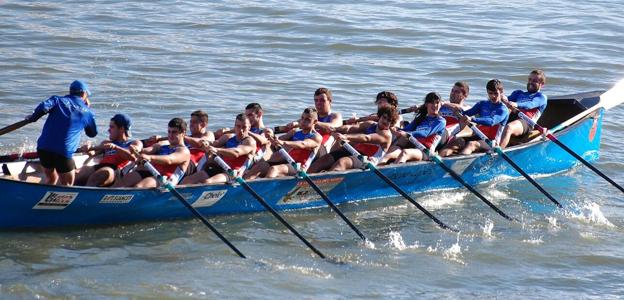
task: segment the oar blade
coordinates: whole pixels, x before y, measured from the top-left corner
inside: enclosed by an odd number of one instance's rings
[[[618,82],[610,89],[604,93],[600,97],[600,104],[606,111],[624,102],[624,78]]]

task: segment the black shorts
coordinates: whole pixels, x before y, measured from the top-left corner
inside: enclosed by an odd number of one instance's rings
[[[226,173],[226,171],[222,168],[215,162],[213,161],[208,161],[204,166],[202,170],[206,172],[209,178],[210,177],[211,177],[221,173]]]
[[[76,166],[73,158],[68,158],[59,154],[44,150],[37,149],[37,153],[39,157],[42,166],[47,169],[53,169],[60,173],[67,173],[76,169]]]
[[[523,119],[518,117],[518,115],[514,113],[515,114],[511,114],[507,123],[508,124],[513,121],[517,120],[521,123],[523,130],[522,128],[522,132],[521,136],[524,136],[528,134],[531,129],[529,125],[526,120]]]
[[[344,148],[328,153],[333,157],[334,161],[338,161],[340,158],[352,156],[352,154],[348,151],[345,149]]]

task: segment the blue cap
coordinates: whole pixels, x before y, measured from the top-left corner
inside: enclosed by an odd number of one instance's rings
[[[129,135],[130,135],[131,125],[131,120],[129,116],[125,114],[116,114],[111,119],[117,126],[125,128],[128,134]]]
[[[86,83],[80,80],[76,80],[72,82],[69,89],[71,94],[71,92],[86,92],[89,97],[91,94]]]

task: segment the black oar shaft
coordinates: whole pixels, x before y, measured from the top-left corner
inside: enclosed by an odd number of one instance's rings
[[[242,177],[238,176],[234,176],[234,173],[230,166],[219,156],[215,155],[214,158],[215,162],[229,174],[233,176],[238,183],[248,192],[266,209],[281,223],[298,238],[310,249],[321,258],[326,259],[325,255],[315,247],[306,239],[293,227],[273,208],[266,202],[264,198],[259,195]]]
[[[240,251],[226,238],[202,215],[176,190],[174,186],[164,180],[160,173],[153,167],[150,162],[146,161],[145,160],[144,165],[149,171],[155,177],[160,180],[163,185],[168,190],[188,209],[205,225],[222,241],[241,258],[246,258],[246,256]]]
[[[559,201],[558,201],[549,193],[538,183],[529,175],[524,171],[510,158],[503,152],[501,148],[496,147],[496,152],[505,160],[519,173],[541,192],[559,208],[563,208]]]
[[[355,226],[329,198],[312,180],[307,174],[303,173],[303,177],[308,183],[322,198],[331,208],[335,213],[339,215],[342,220],[363,240],[366,241],[366,238],[360,230]]]
[[[400,194],[407,200],[414,205],[421,211],[436,223],[442,228],[450,230],[454,232],[458,232],[458,230],[447,225],[441,221],[422,206],[397,185],[380,171],[380,170],[373,166],[372,169],[374,173],[394,189]]]
[[[426,215],[443,229],[447,229],[454,232],[458,232],[460,231],[447,225],[441,221],[427,210],[423,207],[401,188],[386,176],[377,168],[371,163],[366,161],[364,157],[359,153],[349,144],[341,140],[342,145],[346,149],[352,154],[356,156],[364,163],[366,163],[368,168],[370,169],[379,177],[407,200],[418,208],[422,212]]]
[[[366,241],[366,238],[361,232],[342,212],[330,199],[328,195],[319,188],[302,168],[298,166],[292,157],[282,147],[278,147],[278,152],[306,181],[322,198],[330,207],[335,213],[337,213],[344,222],[363,240]]]
[[[29,120],[23,120],[7,126],[0,129],[0,136],[11,132],[20,128],[32,122]]]
[[[470,185],[466,181],[462,179],[460,175],[458,174],[445,164],[441,161],[435,160],[437,162],[439,161],[438,165],[442,168],[449,174],[457,181],[465,187],[476,196],[501,216],[508,220],[512,221],[516,221],[516,219],[509,216],[501,210]]]
[[[237,182],[242,186],[266,209],[277,219],[309,248],[320,257],[324,259],[326,258],[324,254],[315,247],[306,239],[280,215],[258,194],[250,187],[246,181],[239,177],[237,177]]]
[[[465,187],[496,212],[503,217],[508,220],[512,221],[516,219],[510,217],[488,200],[480,193],[465,181],[461,177],[461,176],[454,171],[444,163],[440,157],[436,153],[431,153],[429,149],[422,144],[422,143],[412,136],[408,134],[408,140],[419,149],[426,154],[430,156],[432,160],[449,174],[457,181]]]
[[[559,146],[578,160],[593,171],[622,192],[624,192],[624,188],[618,184],[590,163],[564,144],[551,134],[547,134],[547,137],[552,141]]]
[[[188,209],[206,226],[222,241],[232,250],[239,256],[242,258],[246,258],[246,256],[240,251],[226,238],[200,213],[175,189],[169,189],[170,192],[175,195],[178,200]]]

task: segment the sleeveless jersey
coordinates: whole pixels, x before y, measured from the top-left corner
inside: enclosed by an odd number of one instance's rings
[[[182,178],[184,176],[185,170],[182,170],[181,165],[162,165],[157,163],[153,163],[154,168],[159,171],[162,176],[166,176],[172,183],[177,184]],[[161,146],[157,155],[169,155],[175,152],[177,147],[170,147],[170,144]],[[183,145],[179,147],[187,147]]]
[[[381,146],[377,144],[365,143],[359,143],[354,146],[355,149],[362,154],[370,158],[379,159],[385,155],[385,151]],[[371,134],[377,132],[377,124],[373,124],[373,125],[369,127],[365,130],[365,134]]]
[[[243,155],[245,156],[240,156],[236,158],[229,157],[225,156],[222,156],[222,158],[233,170],[237,170],[241,168],[245,164],[248,159],[248,155]],[[236,135],[235,135],[227,141],[224,148],[235,148],[239,146],[241,141],[243,140],[239,141],[236,139]],[[242,139],[250,138],[249,136]]]
[[[121,156],[116,149],[107,149],[109,150],[104,150],[103,157],[99,164],[104,164],[113,165],[117,167],[120,171],[122,169],[131,163],[131,161],[122,157]],[[125,142],[111,142],[114,144],[124,149],[128,149],[130,145],[133,141],[129,140]]]
[[[306,149],[292,149],[287,152],[295,161],[295,162],[299,163],[303,166],[309,165],[314,157],[315,151]],[[315,137],[317,133],[311,132],[307,134],[304,134],[303,131],[299,130],[292,137],[291,141],[302,141],[306,139],[311,139]]]

